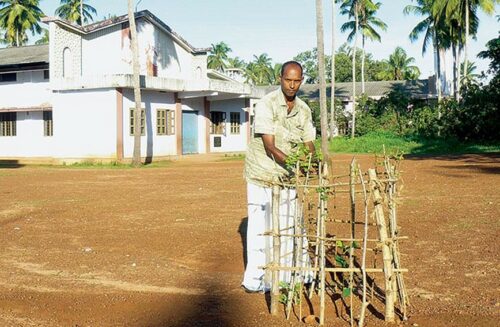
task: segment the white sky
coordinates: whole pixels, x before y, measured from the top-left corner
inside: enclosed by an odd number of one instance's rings
[[[210,47],[211,43],[226,42],[232,49],[231,56],[237,56],[247,61],[252,60],[254,54],[266,53],[276,62],[283,62],[290,59],[300,52],[309,50],[316,46],[315,0],[138,0],[133,0],[140,10],[147,9],[162,20],[195,47]],[[408,34],[421,18],[414,16],[404,16],[402,10],[407,4],[412,4],[412,0],[378,0],[383,3],[377,16],[388,25],[388,30],[381,33],[382,43],[368,42],[366,48],[376,59],[386,59],[396,46],[402,46],[410,56],[414,57],[422,73],[421,79],[433,73],[432,45],[428,48],[428,52],[423,58],[421,53],[422,39],[412,44],[408,38]],[[487,69],[488,62],[475,57],[478,52],[484,50],[485,43],[498,35],[500,28],[495,16],[498,12],[498,8],[494,16],[490,17],[480,13],[480,22],[477,40],[469,41],[469,60],[475,62],[479,72]],[[97,21],[110,14],[122,15],[127,13],[127,0],[87,0],[98,12]],[[327,53],[331,53],[331,26],[332,0],[324,0],[325,49]],[[41,0],[40,7],[48,15],[54,15],[54,10],[59,4],[59,0]],[[340,25],[346,21],[348,17],[336,15],[337,33],[337,47],[346,41],[346,33],[340,33]],[[451,66],[451,53],[446,63]]]

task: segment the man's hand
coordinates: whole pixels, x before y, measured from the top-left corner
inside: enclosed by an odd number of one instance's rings
[[[270,158],[275,160],[280,165],[284,166],[286,161],[287,156],[279,149],[275,146],[275,139],[274,135],[264,134],[262,134],[261,137],[263,141],[264,146],[266,153]]]

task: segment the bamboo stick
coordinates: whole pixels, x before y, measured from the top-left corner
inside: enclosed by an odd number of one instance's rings
[[[382,204],[382,197],[380,193],[379,187],[375,169],[369,169],[369,175],[370,185],[373,195],[375,213],[375,217],[377,221],[379,236],[382,243],[382,252],[384,269],[385,285],[385,294],[386,298],[385,303],[385,320],[389,322],[394,322],[395,315],[394,314],[394,306],[392,280],[394,278],[392,264],[392,252],[389,246],[386,242],[387,236],[387,231]]]
[[[348,220],[334,219],[330,219],[326,220],[329,222],[342,223],[346,223],[350,224],[352,223]],[[363,222],[355,222],[355,224],[361,224],[365,225],[364,224]],[[369,225],[376,226],[376,223],[369,223]]]
[[[394,183],[390,182],[389,185],[390,186],[388,191],[389,203],[388,201],[390,216],[390,222],[391,236],[397,236],[399,232],[397,224],[397,214],[395,197],[397,185]],[[402,274],[396,272],[395,287],[396,287],[401,307],[401,311],[403,315],[403,320],[407,320],[407,313],[408,297],[406,291]],[[400,256],[398,243],[399,242],[395,241],[392,248],[393,250],[394,265],[393,263],[394,268],[401,268],[400,260]],[[392,178],[396,177],[396,166],[390,164],[389,159],[386,157],[385,161],[386,169],[388,176]]]
[[[321,268],[307,267],[296,267],[280,266],[276,266],[272,265],[259,266],[260,269],[267,269],[273,271],[273,270],[292,271],[294,270],[299,271],[319,271]],[[348,272],[362,273],[362,269],[357,267],[349,268],[344,268],[337,267],[333,268],[325,268],[324,271],[327,272],[331,272],[350,273]],[[366,273],[383,273],[385,269],[381,268],[366,268]],[[403,268],[398,269],[394,269],[393,272],[398,272],[407,273],[409,269]]]
[[[325,267],[326,263],[325,244],[324,240],[320,240],[320,295],[320,325],[324,325],[325,317],[325,284],[326,280]],[[326,206],[326,202],[323,195],[321,196],[320,203],[320,215],[319,220],[321,224],[321,237],[325,238],[326,231],[325,224]],[[323,185],[324,182],[323,175],[327,170],[326,164],[323,164],[320,170],[320,185]]]
[[[360,317],[358,323],[358,327],[363,327],[364,323],[365,314],[368,303],[366,300],[367,279],[366,276],[366,254],[367,250],[368,230],[368,199],[365,185],[363,179],[363,175],[361,174],[361,170],[358,165],[359,177],[363,183],[361,184],[363,188],[364,202],[364,223],[362,253],[362,260],[361,264],[362,276],[362,301],[360,313]]]
[[[355,165],[356,161],[353,159],[350,165],[350,189],[351,211],[351,238],[355,239],[355,227],[356,215],[355,192],[355,186],[356,180]],[[350,323],[351,327],[355,326],[354,325],[353,308],[353,285],[354,273],[351,271],[349,274],[350,306],[349,310],[350,318]],[[353,243],[351,241],[349,251],[349,267],[353,269],[354,263],[354,250]]]
[[[321,210],[320,208],[321,204],[321,194],[317,193],[318,203],[317,209],[316,228],[316,236],[315,236],[318,240],[321,236],[320,237],[321,226],[320,222]],[[309,299],[311,299],[316,285],[315,286],[316,282],[317,275],[316,271],[314,271],[313,278],[313,280],[310,287],[308,295]],[[319,264],[319,244],[315,243],[314,262],[314,268],[317,268]],[[321,179],[321,162],[318,167],[318,174],[320,181]]]
[[[273,266],[280,267],[280,252],[281,246],[280,237],[276,236],[279,230],[279,215],[280,193],[280,188],[277,184],[272,187],[272,221],[273,225],[272,227],[275,234],[273,237]],[[271,306],[271,314],[276,316],[278,312],[279,292],[279,269],[272,269],[272,283]]]
[[[337,182],[339,183],[324,184],[322,187],[327,189],[334,188],[340,186],[348,186],[352,185],[348,182]],[[304,185],[306,184],[302,185],[298,185],[299,188],[318,188],[320,184],[312,184]],[[285,188],[292,188],[296,186],[295,184],[280,182],[278,185]],[[392,181],[395,182],[398,180],[394,179],[383,178],[379,179],[379,182],[388,182]],[[355,183],[355,185],[360,185],[360,183]],[[364,181],[368,184],[370,182]]]
[[[353,238],[331,237],[319,237],[315,235],[307,234],[285,234],[281,233],[275,234],[271,232],[267,232],[257,235],[264,236],[270,236],[293,237],[298,237],[302,236],[310,238],[323,240],[329,242],[343,241],[348,242],[359,241],[359,242],[363,241],[363,238]],[[408,236],[397,236],[393,238],[388,237],[385,242],[388,244],[397,240],[405,240],[409,238]],[[381,243],[379,239],[367,239],[368,242],[376,242]]]
[[[291,271],[290,284],[288,290],[286,308],[286,319],[289,320],[290,315],[293,302],[295,295],[296,271]],[[298,255],[299,251],[298,246],[299,246],[297,236],[292,238],[293,243],[292,266],[296,266],[299,262],[298,259]],[[294,216],[294,234],[298,234],[299,227],[298,215],[299,215],[298,211],[299,207],[296,200],[294,200],[295,205]],[[296,176],[298,176],[300,167],[299,166],[300,163],[297,160],[296,167]]]

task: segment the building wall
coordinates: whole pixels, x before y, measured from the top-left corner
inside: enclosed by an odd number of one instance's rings
[[[60,26],[55,23],[51,22],[49,26],[49,36],[50,40],[49,45],[50,74],[51,78],[62,78],[64,69],[64,51],[67,47],[70,51],[71,63],[71,67],[68,68],[64,75],[66,77],[77,76],[81,75],[82,69],[82,41],[80,36],[74,32]]]
[[[131,73],[132,69],[131,62],[131,58],[126,58],[123,52],[121,41],[121,24],[89,34],[84,35],[82,42],[82,75],[120,74]]]
[[[44,79],[44,74],[43,69],[39,71],[29,71],[17,72],[17,82],[0,82],[0,108],[17,107],[27,107],[45,105],[51,103],[52,93],[50,88],[49,81]]]
[[[152,156],[154,161],[154,156],[167,156],[176,154],[176,135],[157,135],[156,110],[159,109],[175,110],[175,98],[173,92],[141,91],[142,106],[146,111],[146,124],[145,135],[141,137],[141,157]],[[132,89],[127,89],[123,91],[123,136],[124,158],[130,158],[133,156],[134,136],[130,134],[130,108],[135,108],[134,98]]]
[[[226,118],[225,122],[226,128],[226,135],[210,135],[210,152],[217,152],[246,151],[247,142],[247,124],[245,111],[242,110],[245,108],[245,99],[229,99],[231,100],[211,101],[210,106],[210,111],[221,111],[226,113]],[[239,134],[231,134],[230,121],[230,112],[240,112],[240,130]],[[214,147],[214,137],[221,137],[221,147]]]
[[[63,158],[112,158],[116,157],[116,93],[115,89],[103,89],[101,90],[88,90],[65,92],[60,92],[54,97],[53,108],[54,136],[55,148],[53,154],[54,157]]]
[[[140,54],[141,70],[141,74],[152,76],[151,66],[157,66],[157,76],[162,77],[185,79],[192,79],[194,70],[193,65],[193,56],[189,51],[185,49],[176,42],[166,33],[148,21],[140,20],[137,25]]]
[[[16,131],[16,136],[0,136],[0,158],[27,157],[51,157],[55,146],[55,141],[54,137],[44,136],[43,123],[43,112],[40,111],[36,112],[17,112]]]

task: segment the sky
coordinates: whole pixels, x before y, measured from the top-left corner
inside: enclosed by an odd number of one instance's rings
[[[300,52],[310,50],[316,46],[315,0],[309,0],[134,0],[138,10],[148,9],[196,48],[206,48],[223,40],[232,50],[230,57],[238,56],[248,62],[256,55],[267,53],[274,62],[284,62],[291,59]],[[413,27],[422,19],[413,15],[405,16],[402,12],[405,5],[412,4],[412,0],[379,0],[382,4],[377,16],[388,25],[387,31],[380,31],[381,42],[367,42],[366,51],[371,53],[374,59],[387,59],[397,46],[403,47],[410,56],[415,58],[416,65],[421,69],[421,79],[433,74],[433,66],[432,45],[422,57],[422,38],[411,44],[408,36]],[[478,73],[488,68],[488,61],[477,58],[477,53],[485,49],[486,42],[498,35],[500,28],[495,16],[499,14],[498,5],[494,16],[488,16],[483,13],[479,13],[480,23],[476,40],[471,39],[469,43],[469,60],[476,63]],[[94,21],[101,20],[109,14],[121,15],[127,13],[127,0],[89,0],[85,2],[96,8],[98,14]],[[325,51],[329,56],[331,52],[332,10],[332,0],[323,0],[325,35]],[[340,33],[340,25],[347,21],[347,17],[338,15],[337,5],[336,26],[336,49],[347,40],[347,33]],[[46,15],[53,16],[60,0],[40,0],[40,6]],[[451,72],[451,52],[445,61]]]

